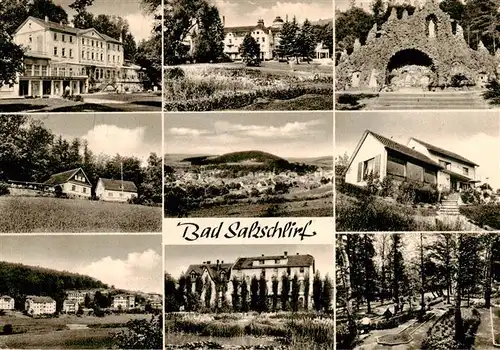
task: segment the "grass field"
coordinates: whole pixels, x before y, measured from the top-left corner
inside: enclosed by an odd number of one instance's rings
[[[161,208],[115,203],[110,203],[86,200],[75,200],[40,197],[0,197],[0,232],[11,233],[40,232],[160,232],[162,219]]]
[[[43,319],[35,319],[25,316],[4,316],[0,317],[0,324],[12,324],[14,334],[10,335],[0,335],[0,348],[22,348],[79,349],[115,348],[113,338],[113,334],[124,330],[125,323],[132,319],[152,317],[148,315],[133,315],[123,314],[121,315],[112,315],[101,318],[86,316],[80,317],[64,315],[57,318]],[[94,327],[86,329],[70,330],[67,324],[79,324],[92,326]]]

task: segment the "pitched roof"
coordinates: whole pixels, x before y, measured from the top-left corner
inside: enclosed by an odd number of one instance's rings
[[[128,192],[137,193],[137,188],[135,184],[133,182],[129,181],[125,181],[110,179],[100,178],[99,180],[101,181],[103,185],[105,190],[116,191],[122,191],[122,184],[123,186],[123,190],[124,192]]]
[[[245,257],[239,258],[234,265],[233,269],[241,269],[260,268],[264,267],[266,268],[278,266],[283,266],[283,264],[269,265],[265,265],[253,266],[253,261],[266,260],[276,260],[287,259],[286,267],[308,267],[314,264],[314,257],[308,254],[303,255],[299,254],[299,255],[264,256],[254,257]]]
[[[233,266],[233,263],[212,264],[208,264],[193,264],[189,266],[186,272],[188,274],[194,272],[199,275],[202,275],[205,269],[206,269],[212,280],[217,281],[218,279],[218,274],[222,269],[225,273],[225,280],[228,281],[230,276],[229,272]]]
[[[427,164],[435,166],[441,168],[439,164],[430,158],[423,154],[413,149],[380,135],[371,131],[365,131],[373,136],[379,141],[387,148],[391,150],[402,154],[420,161]]]
[[[44,184],[53,186],[63,184],[67,182],[76,174],[80,171],[83,173],[89,184],[90,184],[90,182],[87,177],[82,168],[76,168],[76,169],[72,169],[67,171],[55,174],[52,175],[48,180],[44,182]]]
[[[225,27],[224,29],[224,33],[238,33],[238,34],[251,32],[253,30],[257,28],[262,30],[266,32],[270,29],[274,29],[272,28],[268,28],[263,25],[259,23],[259,24],[249,26],[245,26]]]
[[[70,26],[66,24],[62,24],[50,21],[46,21],[36,17],[30,16],[17,28],[16,32],[30,19],[36,22],[44,27],[57,31],[69,33],[75,35],[94,30],[102,36],[105,40],[121,44],[120,41],[98,31],[94,28],[82,29],[75,28]]]
[[[51,303],[56,301],[50,297],[44,296],[27,296],[26,299],[27,300],[29,299],[36,303]]]
[[[7,295],[2,295],[4,296],[0,296],[0,299],[4,299],[13,300],[13,298]]]
[[[447,156],[458,160],[464,163],[469,164],[475,166],[479,166],[479,165],[455,153],[436,146],[430,144],[426,142],[413,138],[412,139],[426,147],[431,153],[435,153]]]

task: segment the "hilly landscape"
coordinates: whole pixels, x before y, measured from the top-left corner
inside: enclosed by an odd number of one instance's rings
[[[65,299],[64,290],[71,289],[80,289],[109,288],[106,284],[92,277],[87,276],[64,271],[59,271],[36,266],[30,266],[17,263],[3,262],[0,262],[0,295],[8,295],[16,299],[16,304],[21,302],[20,308],[22,309],[25,295],[31,295],[50,296],[59,304]]]

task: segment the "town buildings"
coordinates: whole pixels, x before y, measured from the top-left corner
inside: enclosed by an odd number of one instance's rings
[[[79,302],[77,299],[73,299],[67,298],[69,299],[65,299],[63,302],[62,312],[69,313],[76,313],[78,312],[80,303]]]
[[[370,175],[375,179],[381,180],[387,177],[399,182],[407,180],[434,185],[441,190],[459,191],[473,187],[479,182],[476,178],[476,172],[477,164],[455,153],[419,140],[411,138],[406,146],[368,130],[363,135],[352,155],[345,176],[345,181],[352,184],[363,186],[367,184],[367,180]]]
[[[24,72],[19,76],[16,84],[12,87],[7,86],[0,88],[0,98],[24,97],[61,96],[65,93],[74,94],[79,94],[97,91],[111,90],[121,92],[142,90],[140,67],[125,62],[124,55],[123,40],[110,37],[92,28],[82,30],[60,23],[50,22],[47,17],[42,19],[29,16],[20,26],[13,35],[14,42],[26,50],[24,58]]]
[[[42,296],[27,296],[25,303],[25,310],[27,314],[31,316],[50,315],[56,313],[56,301],[50,297]]]
[[[100,178],[98,181],[95,192],[97,197],[101,200],[107,201],[120,202],[126,202],[131,199],[137,196],[137,188],[135,184],[130,181],[126,181],[110,179]]]
[[[0,310],[14,310],[15,306],[15,302],[14,298],[11,297],[6,295],[2,295],[4,296],[0,296]]]

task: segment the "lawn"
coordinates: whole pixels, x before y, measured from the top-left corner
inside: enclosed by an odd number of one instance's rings
[[[127,94],[105,93],[103,94],[90,94],[82,95],[84,102],[77,102],[65,99],[59,98],[9,99],[0,99],[0,112],[5,112],[9,113],[14,112],[121,112],[144,111],[160,111],[162,103],[161,95],[158,93],[143,93]]]
[[[311,65],[309,71],[303,71],[291,70],[287,65],[269,66],[266,62],[267,66],[255,68],[245,68],[241,64],[217,65],[185,65],[166,69],[164,86],[165,92],[165,109],[175,111],[199,111],[244,109],[255,110],[293,110],[302,109],[329,110],[333,109],[333,83],[332,68],[320,68],[316,65]]]
[[[162,224],[161,208],[117,203],[110,203],[97,201],[40,197],[0,197],[0,232],[10,233],[41,232],[161,232]]]
[[[123,314],[121,315],[112,315],[101,318],[89,316],[77,317],[73,315],[63,315],[57,318],[39,319],[35,319],[25,316],[20,315],[14,316],[4,316],[0,317],[0,324],[12,324],[13,328],[14,334],[10,335],[0,335],[0,348],[33,348],[68,349],[86,349],[109,348],[115,347],[112,335],[125,329],[124,324],[132,319],[136,319],[148,317],[148,315],[135,315]],[[72,324],[93,325],[94,327],[87,329],[70,330],[67,324]]]

